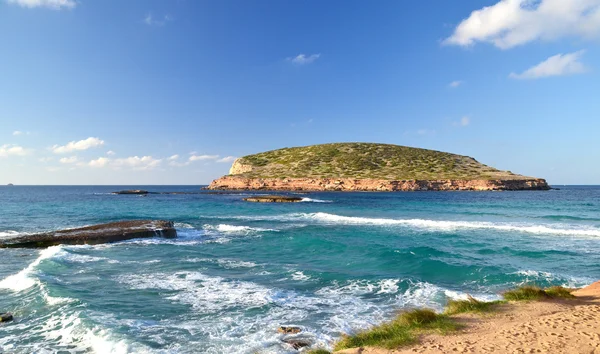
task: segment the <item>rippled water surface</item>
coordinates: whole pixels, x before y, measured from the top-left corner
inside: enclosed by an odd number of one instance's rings
[[[352,332],[387,319],[400,307],[425,306],[440,310],[448,299],[471,295],[484,299],[496,299],[502,289],[524,283],[583,286],[600,278],[600,187],[569,187],[543,192],[308,193],[300,204],[254,204],[241,201],[245,194],[156,194],[145,197],[109,194],[124,187],[17,187],[0,187],[0,237],[136,218],[170,219],[176,222],[179,239],[143,239],[96,246],[56,246],[44,250],[22,249],[0,249],[0,312],[11,311],[15,316],[15,322],[0,324],[0,352],[147,353],[294,353],[277,332],[279,325],[299,325],[315,345],[329,346],[340,334]],[[199,192],[199,186],[139,186],[150,191]]]

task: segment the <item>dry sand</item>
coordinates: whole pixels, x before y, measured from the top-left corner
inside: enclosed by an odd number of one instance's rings
[[[398,350],[386,350],[370,348],[362,348],[345,350],[335,353],[354,354],[448,353],[573,353],[600,354],[600,281],[573,293],[577,299],[511,303],[501,306],[499,312],[491,315],[460,315],[455,317],[466,327],[456,334],[444,336],[436,335],[426,335],[421,337],[420,344]]]

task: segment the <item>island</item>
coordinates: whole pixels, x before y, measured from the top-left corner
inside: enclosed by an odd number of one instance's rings
[[[469,190],[473,191],[520,190],[550,190],[549,184],[543,179],[515,174],[509,171],[503,171],[483,164],[471,157],[432,150],[387,144],[367,143],[332,143],[300,147],[284,148],[242,157],[235,160],[228,175],[215,180],[206,188],[212,190],[257,190],[290,191],[450,191]]]

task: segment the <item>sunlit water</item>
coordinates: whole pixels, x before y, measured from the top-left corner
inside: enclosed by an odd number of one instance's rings
[[[600,278],[600,187],[570,187],[544,192],[313,193],[305,196],[305,202],[293,204],[257,204],[242,202],[243,194],[221,195],[211,194],[151,195],[147,196],[111,195],[111,191],[133,187],[0,187],[0,237],[135,218],[153,218],[175,220],[179,238],[134,240],[99,246],[56,246],[44,250],[22,249],[0,250],[0,312],[11,311],[16,321],[0,324],[0,352],[149,353],[294,353],[277,332],[279,325],[299,325],[316,345],[328,346],[343,333],[350,333],[388,319],[400,308],[420,306],[441,310],[447,299],[465,297],[467,293],[482,299],[497,299],[501,290],[520,284],[584,286]],[[199,186],[141,187],[153,191],[199,191]]]

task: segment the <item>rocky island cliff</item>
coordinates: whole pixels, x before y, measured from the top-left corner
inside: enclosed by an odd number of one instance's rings
[[[213,181],[208,188],[214,190],[278,190],[301,191],[416,191],[435,190],[439,191],[462,190],[546,190],[550,188],[544,179],[515,174],[509,171],[502,171],[480,163],[471,157],[424,149],[385,144],[363,143],[335,143],[303,147],[287,148],[246,156],[234,161],[229,174]]]

